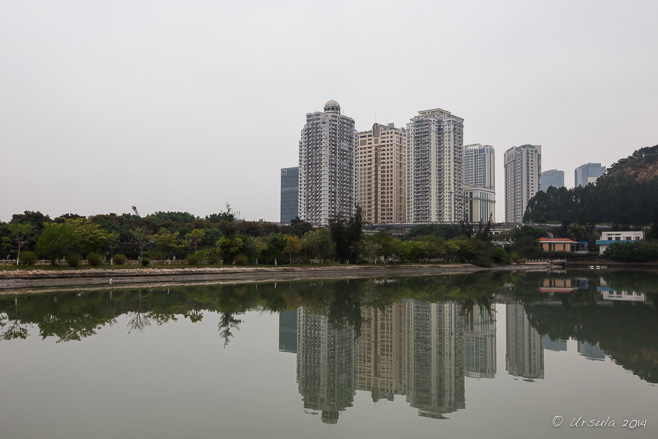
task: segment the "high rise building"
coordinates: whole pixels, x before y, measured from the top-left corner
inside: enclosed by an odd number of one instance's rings
[[[453,115],[449,112],[441,109],[419,111],[419,115],[411,119],[407,127],[407,222],[460,222],[464,217],[463,185],[464,179],[463,119]]]
[[[464,146],[464,183],[472,186],[495,190],[495,151],[493,147],[489,145],[473,144]]]
[[[597,179],[603,175],[607,168],[599,163],[587,163],[576,168],[574,172],[575,182],[575,187],[585,186],[591,183],[595,184]]]
[[[323,112],[307,113],[306,123],[302,131],[299,146],[299,217],[316,225],[327,225],[331,218],[339,216],[348,217],[354,215],[356,202],[356,150],[357,136],[354,120],[341,114],[340,104],[331,99],[325,105]]]
[[[539,191],[541,184],[541,145],[521,145],[523,146],[513,147],[506,151],[504,155],[505,189],[505,221],[509,223],[521,223],[529,200]]]
[[[545,192],[552,186],[556,188],[564,187],[564,171],[553,169],[541,173],[541,190]]]
[[[280,213],[280,223],[288,223],[298,216],[298,187],[299,167],[293,167],[289,168],[281,168],[281,190]]]
[[[358,185],[357,204],[362,207],[363,222],[368,223],[380,224],[393,223],[401,223],[406,221],[406,202],[405,179],[406,167],[406,133],[404,129],[395,128],[393,124],[383,125],[375,123],[370,131],[362,132],[358,134],[357,165]]]

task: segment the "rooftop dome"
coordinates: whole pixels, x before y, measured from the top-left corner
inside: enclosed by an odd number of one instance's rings
[[[324,111],[327,112],[339,112],[339,114],[341,109],[338,102],[334,100],[331,100],[327,101],[324,107]]]

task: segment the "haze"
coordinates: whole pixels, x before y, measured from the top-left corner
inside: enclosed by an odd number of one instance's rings
[[[543,169],[564,169],[566,186],[573,186],[573,168],[591,161],[608,166],[639,148],[657,144],[658,48],[658,1],[463,1],[459,2],[261,1],[111,1],[0,1],[0,136],[1,162],[0,220],[9,221],[12,214],[34,209],[54,217],[69,212],[85,215],[129,212],[134,204],[142,215],[158,211],[186,211],[201,216],[224,210],[227,202],[246,219],[279,220],[280,168],[298,164],[298,144],[306,113],[321,109],[333,97],[361,131],[369,129],[375,121],[403,126],[420,110],[441,107],[464,119],[465,143],[491,144],[496,148],[497,220],[504,220],[503,153],[510,147],[528,143],[542,145]]]

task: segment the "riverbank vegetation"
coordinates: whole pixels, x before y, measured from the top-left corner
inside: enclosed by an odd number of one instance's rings
[[[213,265],[235,265],[333,263],[374,263],[465,262],[484,266],[511,261],[506,251],[492,243],[491,224],[436,225],[422,226],[414,229],[405,237],[392,237],[384,229],[372,235],[364,235],[360,211],[350,218],[334,218],[327,228],[314,227],[309,223],[295,219],[288,225],[240,220],[228,205],[226,211],[200,218],[185,212],[160,212],[142,217],[130,214],[108,214],[85,217],[72,213],[52,219],[38,211],[15,215],[8,224],[0,223],[0,252],[20,264],[34,265],[40,258],[51,261],[52,265],[77,267],[83,262],[91,266],[133,264],[137,261],[147,267],[153,259],[165,264],[183,261],[192,266]]]

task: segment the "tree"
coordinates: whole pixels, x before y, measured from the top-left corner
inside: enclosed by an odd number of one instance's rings
[[[250,260],[255,260],[255,262],[258,266],[260,256],[267,247],[265,240],[261,237],[248,236],[245,240],[244,250],[246,254]]]
[[[107,236],[106,244],[110,251],[110,264],[113,265],[114,254],[114,250],[119,246],[120,242],[120,237],[119,233],[109,233]]]
[[[343,263],[355,263],[359,254],[359,245],[361,240],[362,224],[362,217],[361,208],[357,207],[355,214],[346,221],[343,217],[339,216],[330,220],[329,227],[332,239],[335,245],[337,261]]]
[[[65,219],[65,223],[71,226],[76,232],[80,239],[80,248],[85,255],[89,253],[99,253],[107,241],[108,234],[99,225],[85,218]]]
[[[175,255],[176,251],[181,248],[178,232],[172,232],[168,230],[163,228],[157,233],[153,237],[156,247],[161,253],[165,255],[170,259]]]
[[[45,224],[44,230],[37,243],[36,250],[38,254],[49,259],[53,263],[58,259],[63,257],[70,251],[78,247],[80,242],[80,237],[75,229],[67,222],[55,223]]]
[[[203,231],[198,229],[194,229],[189,233],[186,234],[184,244],[189,248],[193,249],[193,252],[196,253],[198,244],[204,239],[205,235]]]
[[[10,223],[8,226],[10,232],[13,240],[17,245],[17,252],[16,265],[19,265],[20,255],[21,249],[24,243],[25,238],[32,230],[32,225],[26,224]]]
[[[244,244],[243,240],[237,237],[222,237],[217,241],[216,246],[217,250],[222,256],[224,264],[231,264],[238,253]]]
[[[289,256],[290,264],[292,264],[292,258],[293,254],[298,255],[301,251],[301,244],[300,239],[296,236],[285,235],[286,243],[285,251]]]
[[[145,227],[134,227],[130,232],[134,242],[140,250],[140,261],[143,257],[143,251],[145,247],[151,243],[151,237],[152,237],[148,231]]]
[[[335,253],[333,244],[330,233],[327,229],[317,229],[308,232],[301,238],[302,252],[309,260],[318,258],[322,264],[326,260],[331,259]]]

